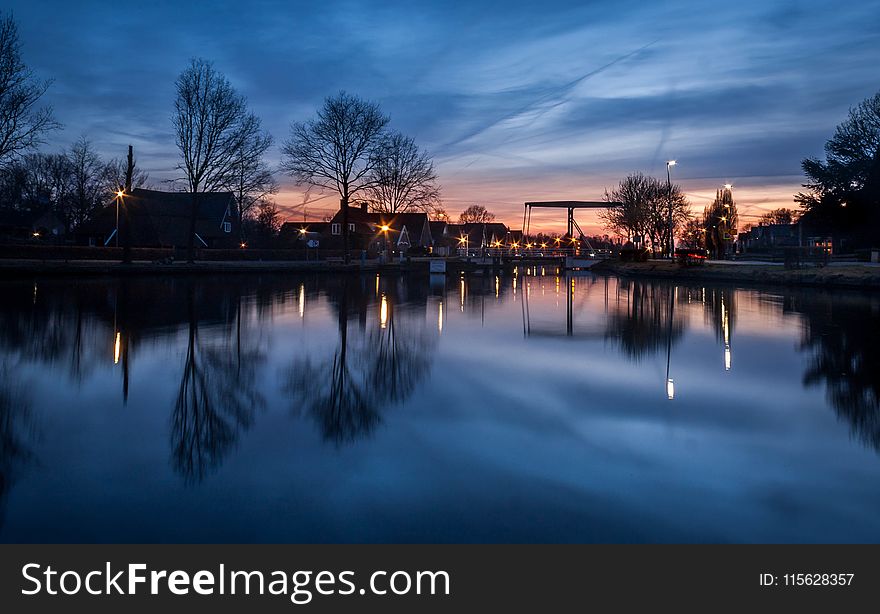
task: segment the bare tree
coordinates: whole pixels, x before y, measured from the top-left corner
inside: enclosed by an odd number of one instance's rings
[[[608,230],[631,239],[637,236],[643,236],[645,243],[649,243],[654,251],[662,251],[664,245],[669,245],[669,208],[671,204],[673,210],[674,232],[687,222],[690,216],[688,203],[679,186],[673,184],[670,191],[665,182],[638,172],[629,175],[618,183],[618,187],[606,192],[605,201],[623,203],[618,207],[609,208],[600,212],[600,218]]]
[[[458,222],[459,224],[472,223],[489,223],[495,221],[495,214],[489,212],[483,205],[472,205],[468,207],[460,214]]]
[[[59,127],[49,107],[37,107],[38,102],[49,86],[51,82],[38,80],[30,69],[23,63],[17,26],[11,15],[0,17],[0,163],[6,163],[21,152],[32,148],[41,142],[42,136],[48,131]]]
[[[242,125],[242,143],[233,161],[233,182],[232,187],[235,195],[239,221],[240,239],[244,240],[244,220],[271,195],[277,193],[278,185],[263,157],[273,141],[271,135],[261,129],[261,122],[255,115],[248,115]]]
[[[799,214],[800,213],[788,208],[777,208],[763,214],[760,218],[760,224],[791,224],[798,220]]]
[[[605,189],[605,202],[619,202],[622,206],[606,208],[600,211],[599,216],[603,222],[606,229],[629,240],[633,240],[637,235],[645,234],[647,225],[647,202],[652,196],[654,188],[651,178],[641,173],[633,173],[620,181],[617,187],[611,190]]]
[[[440,205],[440,192],[436,183],[437,179],[430,156],[419,149],[413,140],[399,133],[394,133],[386,136],[373,153],[371,178],[372,184],[368,191],[372,199],[372,209],[382,213],[402,213],[417,210],[431,212]]]
[[[202,59],[193,59],[188,67],[181,73],[176,82],[177,95],[172,120],[176,134],[176,141],[181,154],[181,161],[177,167],[184,172],[188,190],[192,195],[192,202],[188,240],[188,258],[191,263],[195,256],[195,237],[200,193],[230,188],[233,183],[235,163],[241,149],[245,132],[243,128],[247,123],[246,101],[222,74],[215,69],[212,62]]]
[[[348,218],[348,205],[353,195],[368,189],[375,183],[372,174],[375,161],[374,152],[381,141],[383,132],[389,120],[375,103],[368,102],[341,91],[334,97],[328,97],[317,113],[317,118],[304,122],[296,122],[291,125],[290,135],[282,149],[284,156],[282,167],[299,185],[307,185],[335,190],[340,195],[342,214],[342,232],[345,262],[350,262],[350,248]]]
[[[142,188],[149,185],[149,175],[138,167],[135,159],[132,159],[130,170],[128,160],[119,158],[114,158],[105,164],[103,172],[103,192],[108,198],[112,198],[115,193],[122,187],[127,193],[136,188]]]
[[[72,219],[74,227],[90,218],[97,208],[101,206],[106,195],[103,189],[104,165],[88,139],[84,136],[75,142],[66,155],[69,161],[71,177]]]
[[[429,214],[431,221],[439,221],[448,222],[450,218],[449,214],[443,206],[438,204],[438,206],[432,208]]]

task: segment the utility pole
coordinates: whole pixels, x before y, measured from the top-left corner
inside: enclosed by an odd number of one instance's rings
[[[129,264],[133,261],[131,253],[132,249],[131,222],[130,212],[123,199],[123,194],[131,198],[134,169],[133,146],[129,145],[128,150],[125,180],[125,184],[123,188],[117,196],[117,223],[118,225],[119,205],[122,204],[123,210],[123,256],[122,260],[124,264]]]

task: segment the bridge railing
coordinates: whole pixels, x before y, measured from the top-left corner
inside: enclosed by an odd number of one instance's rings
[[[470,248],[459,247],[456,254],[460,257],[482,257],[527,258],[552,258],[571,257],[604,259],[615,257],[616,253],[612,250],[604,249],[592,249],[581,247],[551,247],[533,247],[529,248],[517,247]]]

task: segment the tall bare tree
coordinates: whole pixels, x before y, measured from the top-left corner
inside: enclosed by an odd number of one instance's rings
[[[368,191],[371,197],[373,210],[383,213],[400,213],[419,210],[430,213],[440,206],[440,194],[436,175],[431,158],[427,153],[420,150],[413,140],[399,133],[393,133],[386,136],[373,152],[371,179],[372,183]]]
[[[342,232],[345,263],[350,262],[350,242],[348,222],[348,205],[353,195],[368,189],[375,183],[372,174],[375,161],[374,152],[381,142],[384,130],[389,120],[375,103],[368,102],[343,92],[333,97],[328,97],[317,113],[317,118],[304,122],[295,122],[291,126],[289,139],[284,143],[282,167],[298,184],[332,189],[340,195],[342,214]]]
[[[235,162],[242,146],[248,117],[245,99],[233,87],[223,74],[216,70],[212,62],[202,59],[193,59],[190,64],[179,76],[176,83],[175,111],[172,118],[181,159],[178,168],[184,172],[188,190],[192,195],[192,201],[188,239],[188,258],[191,263],[195,256],[195,239],[200,193],[218,190],[228,189],[233,185]]]
[[[22,61],[17,25],[11,15],[0,16],[0,163],[4,164],[21,152],[29,149],[40,143],[43,136],[47,131],[57,128],[59,124],[55,121],[50,107],[38,107],[38,102],[49,86],[51,82],[38,80],[33,73]]]
[[[233,179],[232,188],[235,194],[240,232],[240,239],[244,240],[244,221],[270,196],[278,192],[278,185],[271,170],[262,157],[274,141],[269,133],[262,130],[260,119],[253,115],[248,115],[242,126],[242,143],[233,161]]]

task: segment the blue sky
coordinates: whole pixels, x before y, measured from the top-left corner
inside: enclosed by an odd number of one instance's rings
[[[245,96],[277,141],[270,158],[276,164],[291,121],[309,118],[325,96],[343,89],[380,103],[396,128],[412,136],[434,155],[448,211],[455,215],[468,204],[481,203],[515,225],[526,200],[566,198],[595,199],[627,173],[638,170],[662,176],[667,158],[678,159],[675,175],[700,210],[721,183],[733,182],[741,214],[754,215],[773,206],[789,206],[802,180],[799,163],[803,157],[821,155],[824,142],[853,105],[880,89],[880,1],[866,0],[843,3],[742,1],[721,6],[707,2],[468,1],[370,2],[159,2],[12,2],[10,8],[19,22],[26,62],[41,76],[55,79],[48,97],[65,129],[52,137],[47,150],[66,146],[84,133],[106,157],[122,156],[128,143],[134,144],[139,162],[155,181],[173,178],[177,155],[170,124],[174,80],[192,56],[211,58]],[[302,191],[283,177],[279,203],[294,217],[303,199]],[[334,196],[307,205],[310,219],[333,209]],[[552,219],[533,218],[533,224],[553,225]]]

